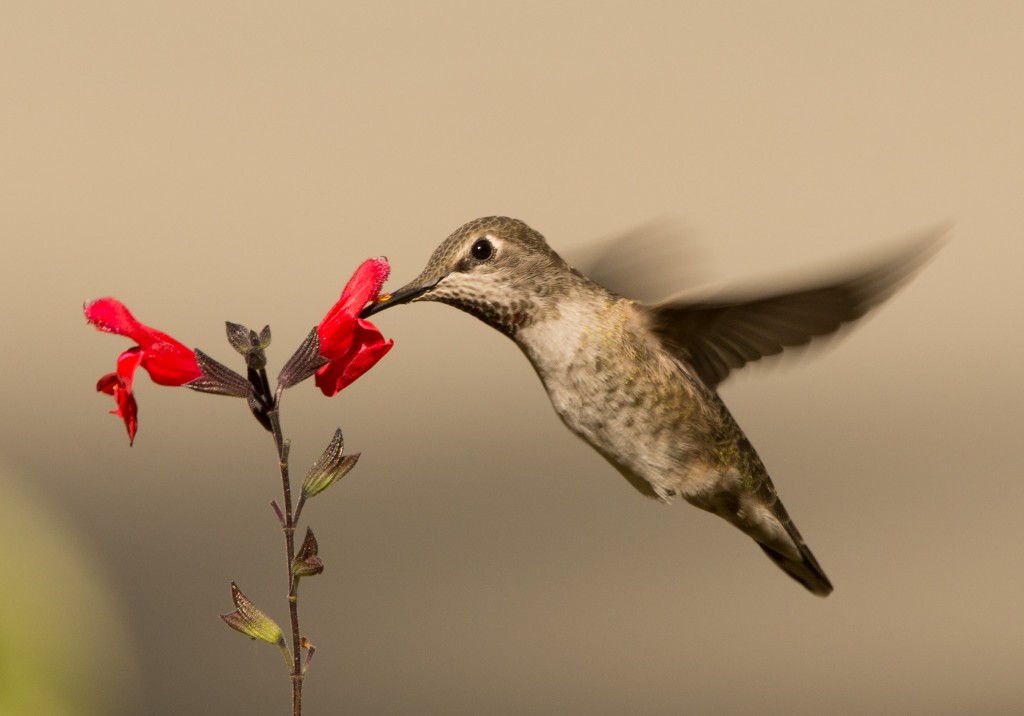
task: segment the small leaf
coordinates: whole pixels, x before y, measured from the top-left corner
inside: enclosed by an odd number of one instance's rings
[[[247,366],[251,371],[262,371],[266,366],[266,358],[264,349],[260,344],[258,335],[254,331],[250,331],[250,340],[252,347],[245,354]]]
[[[220,363],[198,349],[195,352],[196,360],[202,373],[200,377],[186,384],[187,387],[200,392],[246,398],[250,396],[250,383],[246,378]]]
[[[322,492],[346,475],[355,465],[360,455],[343,456],[344,447],[342,433],[339,427],[336,432],[331,442],[317,461],[311,467],[304,480],[302,488],[302,500],[312,497]]]
[[[229,343],[242,355],[246,355],[252,347],[250,339],[250,330],[243,325],[230,322],[226,322],[226,330]]]
[[[282,631],[274,621],[257,608],[241,591],[233,581],[231,585],[232,597],[236,609],[228,614],[222,614],[221,618],[234,629],[255,640],[257,639],[283,648],[287,652]]]
[[[280,388],[289,388],[312,376],[317,370],[328,363],[329,361],[321,356],[321,349],[318,331],[315,326],[309,333],[292,356],[288,360],[280,372],[278,382]]]
[[[315,646],[307,637],[301,637],[301,646],[306,652],[305,659],[302,668],[302,673],[305,674],[310,665],[316,650]]]
[[[264,350],[270,343],[270,326],[265,326],[260,335],[240,324],[226,322],[226,330],[229,343],[241,354],[245,357],[248,368],[252,370],[262,370],[266,365],[266,358]]]
[[[293,573],[296,579],[302,577],[313,576],[322,573],[324,566],[322,561],[318,555],[318,546],[317,541],[311,529],[307,527],[307,531],[302,545],[293,562]]]

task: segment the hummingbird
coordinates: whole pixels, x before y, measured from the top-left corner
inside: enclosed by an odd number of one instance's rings
[[[640,494],[666,502],[677,496],[722,518],[749,535],[772,561],[816,596],[827,596],[834,588],[784,507],[761,459],[718,394],[718,387],[735,369],[823,336],[860,317],[889,296],[914,273],[933,242],[920,242],[888,259],[836,278],[778,291],[668,300],[651,306],[623,297],[587,278],[552,250],[542,235],[518,219],[486,216],[464,224],[439,245],[418,277],[365,307],[360,316],[364,318],[399,304],[434,300],[463,310],[510,337],[530,361],[563,423],[604,457]]]

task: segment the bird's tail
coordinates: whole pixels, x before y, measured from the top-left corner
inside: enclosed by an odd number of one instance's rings
[[[797,560],[781,553],[759,542],[758,544],[769,558],[774,562],[784,571],[800,583],[815,595],[825,597],[833,591],[833,587],[812,553],[798,537],[796,541],[800,551],[801,559]]]
[[[770,559],[813,594],[824,597],[833,591],[832,585],[800,534],[780,499],[763,463],[724,405],[718,401],[725,433],[732,436],[733,443],[725,442],[726,448],[722,453],[726,467],[717,466],[717,479],[708,490],[685,496],[692,504],[715,513],[724,518],[753,538]]]
[[[761,504],[770,505],[773,515],[785,532],[785,537],[772,532],[751,535],[768,557],[784,571],[815,595],[825,597],[833,591],[833,586],[799,532],[785,507],[779,498],[773,484],[761,465],[762,479],[754,492]]]

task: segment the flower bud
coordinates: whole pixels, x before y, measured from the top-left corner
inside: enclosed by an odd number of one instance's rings
[[[346,475],[355,465],[360,455],[343,456],[344,444],[340,427],[336,432],[331,442],[317,461],[312,465],[303,482],[301,498],[305,500],[322,492]]]
[[[302,545],[293,562],[293,573],[295,578],[313,576],[322,573],[324,566],[322,561],[318,555],[318,546],[317,541],[311,529],[307,527],[307,531]]]
[[[221,618],[232,628],[255,640],[260,640],[270,644],[277,645],[285,655],[290,664],[292,659],[288,652],[282,631],[274,621],[257,608],[241,591],[233,581],[231,585],[232,597],[236,609],[228,614],[222,614]]]

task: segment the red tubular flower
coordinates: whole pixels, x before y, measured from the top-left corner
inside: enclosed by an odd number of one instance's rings
[[[345,287],[338,302],[333,306],[317,327],[321,356],[330,361],[316,372],[316,384],[326,396],[331,397],[350,384],[368,370],[393,347],[393,340],[385,341],[379,330],[369,321],[357,317],[367,303],[377,298],[383,283],[389,275],[390,267],[385,258],[374,258],[366,261],[357,269]]]
[[[129,337],[138,344],[121,354],[118,359],[116,372],[105,375],[97,382],[97,390],[115,397],[118,408],[110,412],[124,420],[131,443],[137,431],[137,405],[133,395],[133,381],[136,370],[140,366],[146,370],[155,383],[168,386],[182,386],[203,376],[193,351],[166,334],[140,323],[122,303],[112,298],[103,298],[85,304],[84,313],[87,320],[99,330]]]

